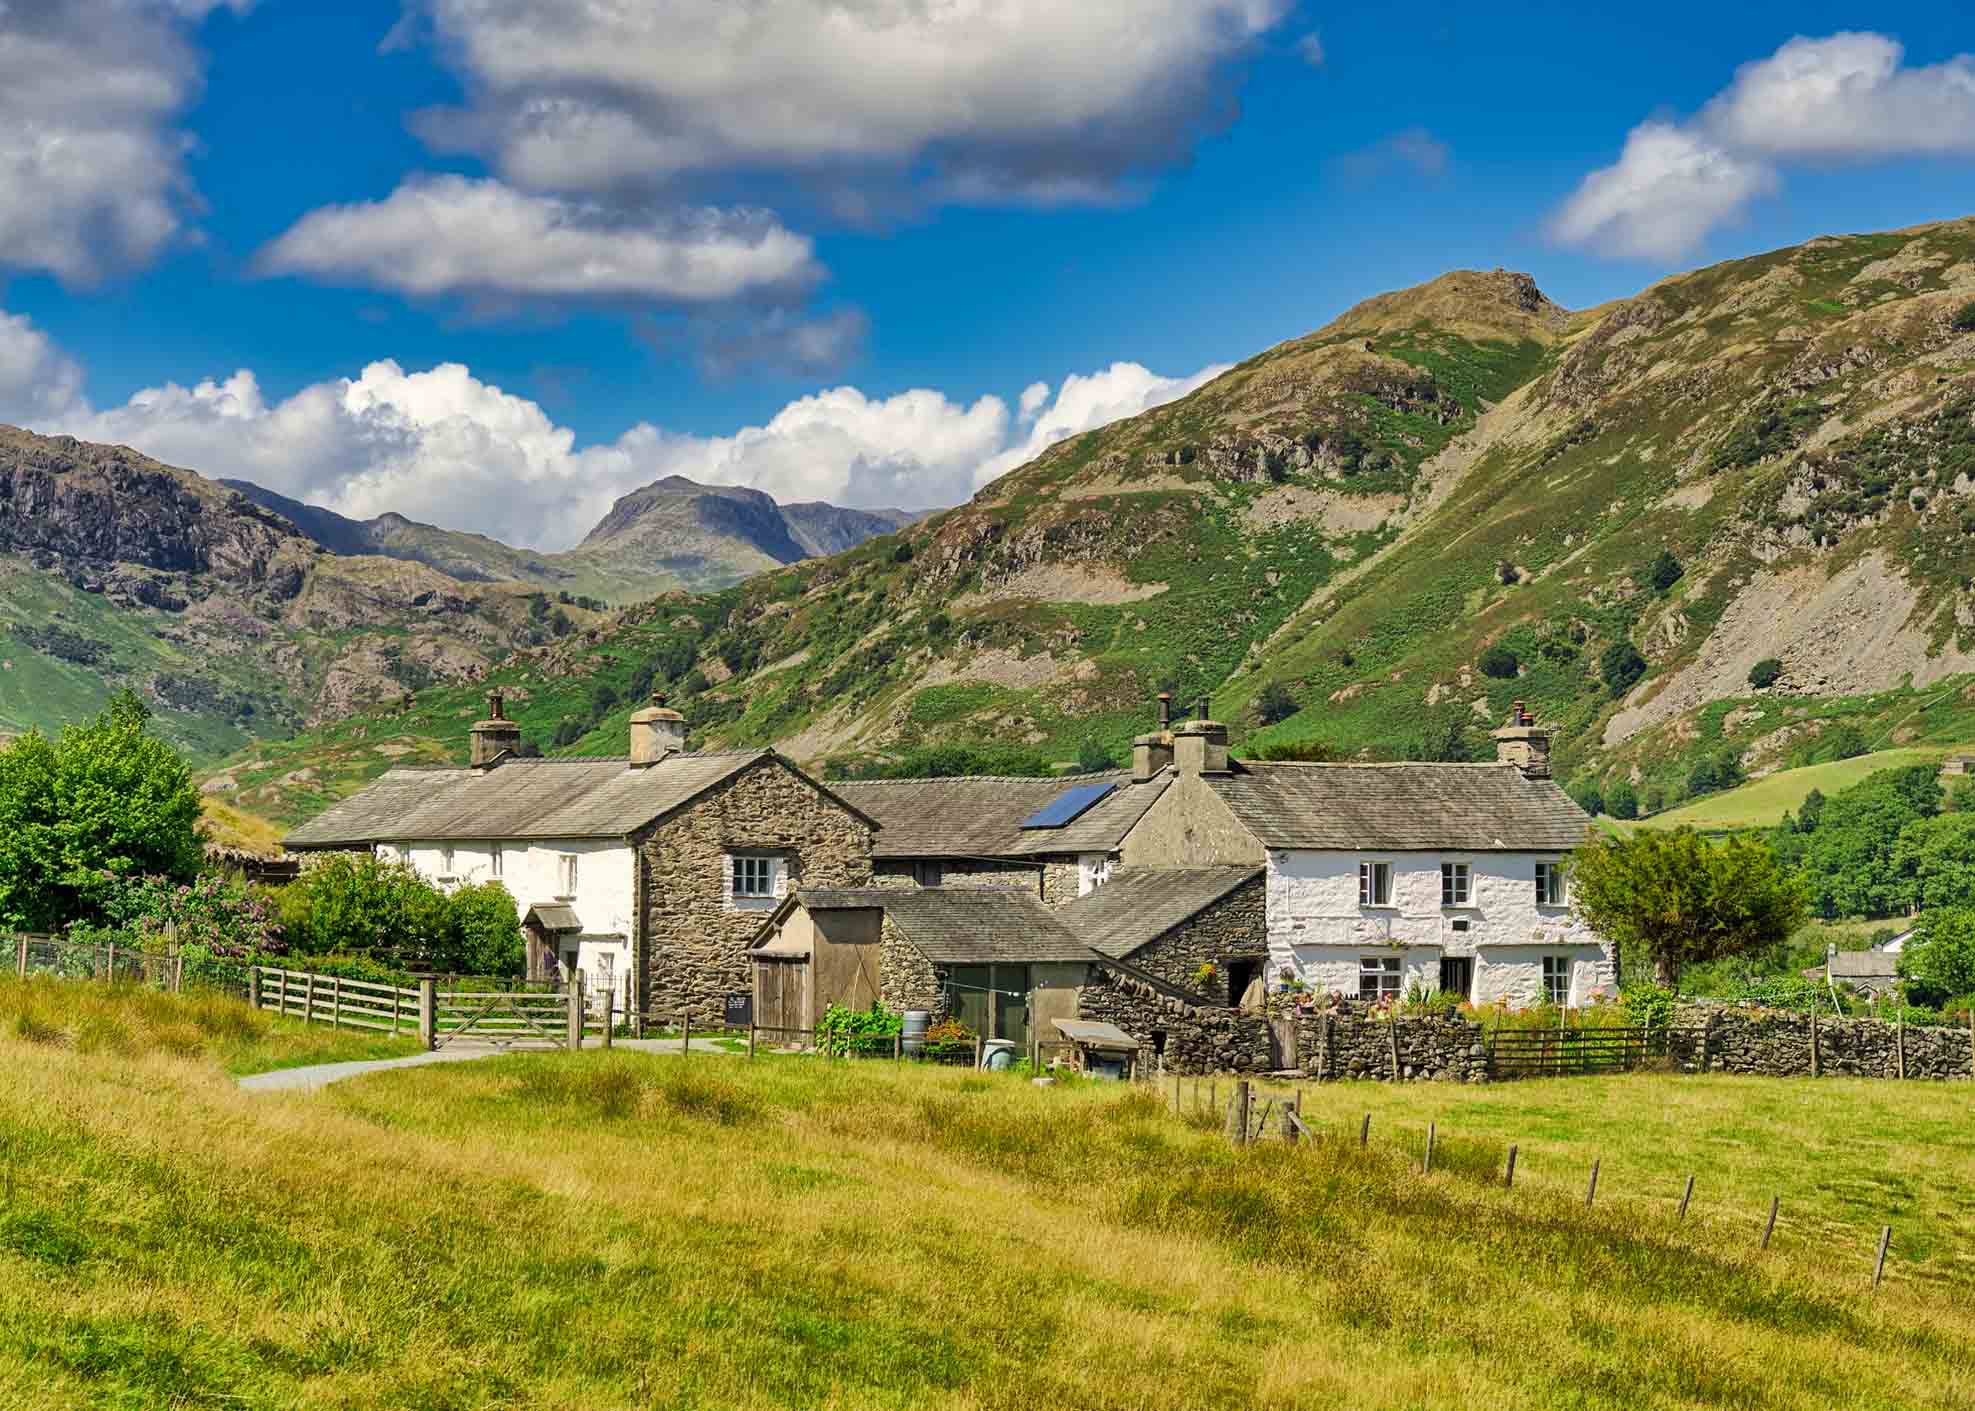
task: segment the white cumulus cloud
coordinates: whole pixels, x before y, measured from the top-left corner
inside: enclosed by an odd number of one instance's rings
[[[641,422],[610,441],[583,447],[536,402],[484,381],[458,363],[411,371],[386,358],[366,365],[356,376],[314,383],[285,398],[269,399],[253,372],[142,389],[118,406],[95,409],[81,395],[82,371],[27,320],[0,313],[0,412],[42,431],[120,443],[210,476],[243,479],[359,519],[391,511],[444,526],[486,533],[510,543],[551,550],[577,543],[619,496],[667,475],[758,488],[784,501],[823,500],[852,506],[926,508],[960,503],[986,482],[1063,438],[1178,397],[1225,369],[1216,366],[1186,378],[1164,378],[1132,362],[1065,379],[1053,398],[1040,382],[1021,393],[1018,416],[1002,398],[987,394],[967,403],[927,388],[880,397],[843,385],[792,401],[764,423],[717,436],[682,434]]]
[[[758,290],[804,284],[817,275],[811,242],[762,212],[697,209],[631,219],[596,204],[521,193],[497,181],[444,175],[407,180],[382,201],[324,207],[309,213],[263,251],[259,262],[266,272],[304,274],[424,296],[475,294],[552,298],[625,298],[683,304],[730,300]]]
[[[1911,157],[1975,155],[1975,59],[1965,54],[1930,66],[1905,67],[1903,46],[1888,36],[1867,32],[1843,32],[1820,38],[1794,37],[1770,56],[1741,66],[1730,85],[1686,122],[1646,121],[1633,129],[1616,164],[1590,173],[1550,220],[1550,234],[1558,241],[1623,256],[1669,260],[1694,248],[1714,229],[1740,218],[1754,200],[1779,188],[1781,164],[1793,161],[1862,161]]]
[[[190,27],[219,5],[218,0],[8,0],[0,5],[0,266],[45,271],[72,286],[85,286],[146,263],[183,232],[197,201],[184,165],[192,140],[177,123],[203,86],[203,59],[189,40]],[[243,11],[252,0],[234,0],[225,7]]]
[[[757,0],[673,0],[662,6],[571,0],[423,0],[432,35],[469,92],[463,108],[424,113],[419,129],[438,146],[487,154],[509,180],[531,189],[603,191],[705,170],[926,167],[936,189],[1015,198],[1072,199],[1102,191],[1128,172],[1182,156],[1216,108],[1225,67],[1289,12],[1290,0]]]

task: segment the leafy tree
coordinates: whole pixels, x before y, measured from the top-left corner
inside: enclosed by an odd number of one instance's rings
[[[588,726],[584,720],[573,716],[566,716],[559,720],[553,735],[553,744],[558,747],[565,747],[575,743],[587,732]]]
[[[520,976],[526,969],[525,947],[515,900],[499,881],[489,881],[460,887],[448,898],[446,943],[439,968],[465,974],[488,976]]]
[[[1846,723],[1824,733],[1819,737],[1817,753],[1821,761],[1838,761],[1857,757],[1869,752],[1869,744],[1862,730],[1856,724]]]
[[[1975,814],[1946,813],[1909,822],[1901,831],[1893,849],[1893,866],[1906,886],[1897,896],[1898,904],[1930,910],[1938,908],[1975,908]]]
[[[1418,762],[1464,763],[1473,761],[1475,753],[1466,723],[1459,714],[1454,714],[1429,727],[1426,734],[1410,743],[1406,748],[1405,759]]]
[[[68,726],[54,742],[32,730],[0,753],[0,924],[19,930],[51,930],[98,915],[120,879],[150,875],[174,884],[191,881],[203,861],[199,797],[188,770],[169,745],[147,733],[148,711],[134,694],[124,691],[89,724]]]
[[[1293,716],[1301,709],[1300,704],[1284,683],[1272,680],[1263,686],[1256,699],[1256,711],[1260,723],[1265,726],[1276,724]]]
[[[1483,675],[1496,679],[1513,679],[1518,673],[1519,663],[1515,653],[1500,645],[1493,645],[1484,652],[1478,662],[1478,667]]]
[[[1650,585],[1656,593],[1664,594],[1684,576],[1684,567],[1668,550],[1662,549],[1654,558],[1648,567],[1646,575]]]
[[[1815,831],[1819,825],[1826,800],[1821,791],[1813,787],[1806,795],[1797,813],[1797,832],[1810,833]]]
[[[1975,331],[1975,300],[1964,304],[1957,310],[1952,319],[1952,327],[1957,331],[1964,332]]]
[[[1577,850],[1571,865],[1571,891],[1578,912],[1591,927],[1624,949],[1644,951],[1660,984],[1676,988],[1684,966],[1759,950],[1782,943],[1803,923],[1807,909],[1802,881],[1782,870],[1764,842],[1737,837],[1715,846],[1688,828],[1671,830],[1642,830],[1626,838],[1595,838]]]
[[[1898,872],[1894,856],[1902,831],[1916,820],[1933,817],[1940,809],[1942,794],[1934,766],[1920,765],[1880,771],[1823,801],[1804,853],[1804,871],[1810,885],[1812,906],[1823,916],[1885,916],[1904,909],[1910,888],[1907,879]]]
[[[1636,791],[1629,781],[1619,779],[1605,794],[1606,808],[1612,818],[1629,821],[1638,817],[1639,803]]]
[[[1596,778],[1589,778],[1570,787],[1567,792],[1574,802],[1590,816],[1596,817],[1605,811],[1606,803]]]
[[[1919,1005],[1939,1006],[1952,999],[1975,994],[1975,908],[1953,907],[1924,913],[1916,920],[1914,933],[1901,952],[1896,968],[1905,981],[1908,1000]]]
[[[1761,660],[1751,668],[1747,678],[1749,685],[1757,689],[1766,689],[1782,677],[1783,669],[1780,660],[1772,657]]]
[[[1607,647],[1600,660],[1601,675],[1609,693],[1614,698],[1623,696],[1647,671],[1647,662],[1630,641],[1620,640]]]
[[[1080,772],[1093,773],[1116,768],[1116,761],[1110,749],[1095,737],[1086,737],[1079,745],[1077,756],[1077,767]]]
[[[307,954],[369,954],[391,963],[426,963],[448,949],[446,896],[406,864],[369,855],[335,854],[308,870],[283,890],[280,911],[284,930],[294,950]]]
[[[1690,796],[1698,796],[1718,791],[1723,787],[1714,761],[1705,758],[1695,763],[1689,773],[1687,783],[1687,791]]]

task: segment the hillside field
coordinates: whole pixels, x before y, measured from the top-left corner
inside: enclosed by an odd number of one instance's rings
[[[1975,1151],[1965,1087],[1640,1077],[1467,1088],[1360,1084],[1308,1090],[1318,1142],[1232,1151],[1207,1120],[1175,1116],[1170,1091],[787,1058],[525,1055],[372,1076],[307,1096],[245,1097],[195,1034],[194,1004],[89,987],[0,983],[0,1405],[99,1407],[1249,1407],[1951,1407],[1975,1400]],[[1897,1234],[1887,1286],[1869,1292],[1869,1250],[1882,1220]],[[1784,1218],[1766,1255],[1755,1247],[1769,1193],[1783,1196]],[[1679,1178],[1691,1168],[1701,1181],[1688,1222],[1671,1219]],[[1440,1124],[1435,1174],[1418,1173],[1425,1121]],[[1508,1140],[1523,1153],[1516,1190],[1497,1178]],[[1592,1158],[1605,1163],[1596,1207],[1581,1198]],[[1355,1140],[1365,1110],[1376,1114],[1369,1150]]]
[[[1702,831],[1734,831],[1774,827],[1786,813],[1794,813],[1814,788],[1827,798],[1879,771],[1916,764],[1938,764],[1950,754],[1975,752],[1975,747],[1906,747],[1879,751],[1844,760],[1783,770],[1638,821],[1641,826],[1666,827],[1690,826]]]

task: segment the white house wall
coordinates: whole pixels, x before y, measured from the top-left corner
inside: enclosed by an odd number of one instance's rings
[[[1268,854],[1267,905],[1272,984],[1285,968],[1312,988],[1356,997],[1362,955],[1403,955],[1402,991],[1416,982],[1424,989],[1438,988],[1441,956],[1474,957],[1476,1002],[1503,998],[1520,1005],[1542,998],[1542,955],[1569,955],[1574,961],[1573,1003],[1586,1003],[1594,989],[1614,982],[1606,946],[1563,906],[1538,905],[1535,890],[1535,864],[1562,860],[1554,853],[1428,853],[1277,850]],[[1393,872],[1390,906],[1359,906],[1359,863],[1388,862]],[[1469,905],[1443,908],[1441,863],[1466,863],[1470,870]],[[1468,923],[1465,932],[1453,929],[1457,920]]]
[[[493,842],[452,843],[452,869],[447,872],[442,844],[425,840],[379,844],[381,856],[405,859],[427,879],[448,886],[500,881],[514,899],[519,917],[533,905],[565,900],[561,858],[569,854],[577,857],[577,887],[570,902],[586,936],[617,936],[622,940],[584,940],[576,957],[576,965],[594,989],[606,968],[613,974],[613,989],[620,992],[631,967],[631,939],[634,904],[633,849],[621,839],[502,841],[500,875],[493,875]],[[575,946],[573,937],[562,944]]]

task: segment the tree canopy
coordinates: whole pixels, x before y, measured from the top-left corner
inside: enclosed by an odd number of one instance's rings
[[[125,690],[90,723],[68,726],[55,741],[31,730],[0,752],[0,923],[17,930],[48,931],[97,916],[118,879],[153,875],[176,883],[191,881],[203,860],[199,796],[187,768],[169,744],[147,733],[148,711],[135,695]]]
[[[369,856],[338,855],[323,860],[282,891],[281,924],[288,944],[299,953],[370,957],[390,966],[479,975],[519,975],[525,960],[518,914],[512,897],[498,881],[462,886],[447,894],[407,864]]]
[[[1925,912],[1916,920],[1914,933],[1901,952],[1897,970],[1906,983],[1908,999],[1917,1004],[1938,1006],[1957,998],[1975,996],[1975,908],[1960,906]]]
[[[1687,827],[1675,830],[1643,830],[1627,838],[1593,839],[1577,851],[1571,867],[1571,890],[1577,909],[1588,925],[1625,950],[1644,951],[1660,984],[1676,986],[1685,965],[1753,952],[1783,942],[1802,922],[1807,911],[1802,883],[1780,866],[1770,849],[1758,839],[1733,839],[1713,845]]]
[[[1924,764],[1880,771],[1823,801],[1821,807],[1798,818],[1799,830],[1810,819],[1812,830],[1785,841],[1785,855],[1800,854],[1814,909],[1824,917],[1858,916],[1881,917],[1905,912],[1913,900],[1912,874],[1902,868],[1902,838],[1908,826],[1940,814],[1942,792],[1934,766]],[[1917,834],[1905,837],[1906,858],[1916,864],[1926,849],[1926,838]]]

